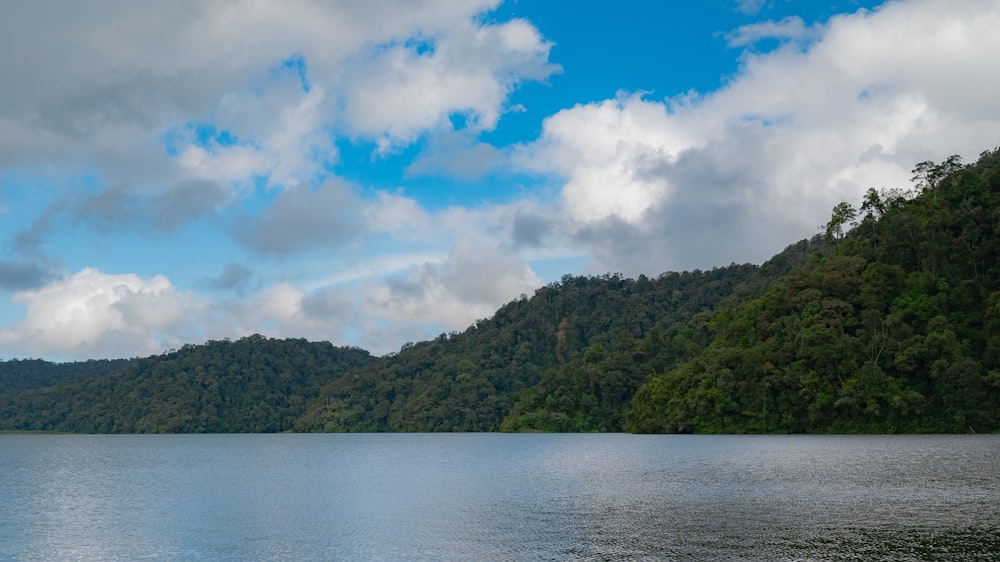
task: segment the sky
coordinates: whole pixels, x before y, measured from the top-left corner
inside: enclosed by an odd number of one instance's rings
[[[190,343],[259,334],[359,346],[379,355],[465,327],[562,276],[619,273],[629,277],[764,261],[792,243],[820,232],[836,202],[859,203],[867,188],[909,188],[914,164],[958,154],[968,163],[1000,142],[1000,0],[707,0],[695,2],[640,0],[554,2],[546,0],[201,1],[38,1],[0,3],[0,358],[43,358],[59,361],[152,355]]]

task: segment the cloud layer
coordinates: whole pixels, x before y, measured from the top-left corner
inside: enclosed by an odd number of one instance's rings
[[[380,353],[466,325],[547,281],[539,272],[550,262],[583,264],[574,273],[653,273],[763,260],[793,241],[813,235],[838,200],[858,201],[867,187],[905,187],[914,163],[958,153],[969,160],[1000,142],[1000,35],[1000,2],[906,0],[812,24],[794,16],[719,31],[742,66],[717,90],[659,97],[627,90],[610,99],[572,104],[538,122],[540,133],[511,144],[488,140],[509,113],[525,109],[512,99],[528,83],[545,83],[561,69],[544,29],[525,19],[494,21],[487,16],[498,0],[264,3],[238,0],[162,3],[153,10],[124,1],[88,6],[44,1],[9,5],[0,21],[0,64],[7,87],[0,89],[0,213],[4,217],[0,286],[10,303],[0,331],[0,355],[74,358],[146,355],[190,341],[261,333],[356,344]],[[404,159],[400,186],[369,185],[344,174],[344,150],[366,150],[372,164]],[[464,182],[469,186],[449,201],[427,195]],[[732,9],[757,14],[763,2],[738,2]],[[487,181],[503,186],[477,196],[471,190]]]
[[[591,257],[594,269],[650,273],[652,263],[673,269],[704,268],[739,261],[766,259],[787,243],[811,235],[839,200],[857,200],[867,187],[906,186],[914,163],[958,153],[969,159],[997,144],[1000,127],[1000,75],[983,71],[1000,63],[1000,36],[992,31],[1000,21],[1000,8],[996,2],[949,3],[922,0],[890,3],[875,11],[835,17],[824,25],[806,29],[800,19],[757,24],[733,31],[730,43],[747,47],[740,72],[723,89],[705,94],[691,93],[661,101],[634,94],[565,109],[545,121],[542,137],[519,151],[528,169],[563,177],[562,207],[568,228]],[[751,47],[763,39],[779,40],[778,48],[757,53]]]

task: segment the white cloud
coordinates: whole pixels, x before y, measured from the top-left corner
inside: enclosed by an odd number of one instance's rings
[[[336,161],[337,150],[327,129],[332,121],[324,89],[314,86],[307,92],[303,91],[296,77],[289,75],[280,81],[262,84],[255,92],[234,92],[223,97],[215,114],[213,125],[241,141],[225,145],[212,138],[206,142],[196,138],[194,130],[175,137],[178,153],[177,162],[183,173],[195,177],[230,183],[247,185],[256,177],[266,177],[271,185],[287,187],[315,180],[325,174],[325,165]]]
[[[669,186],[659,178],[642,174],[641,170],[651,162],[672,161],[681,150],[691,147],[695,137],[686,130],[681,119],[669,113],[667,107],[660,103],[645,101],[638,95],[584,105],[561,111],[545,121],[542,137],[520,154],[519,161],[531,170],[556,173],[568,179],[562,191],[566,213],[574,220],[584,223],[614,217],[633,223],[639,222],[643,212],[666,196]]]
[[[14,327],[0,330],[0,346],[7,355],[24,356],[34,353],[76,358],[93,357],[129,357],[149,355],[197,337],[196,320],[201,317],[202,302],[176,290],[168,279],[161,276],[144,279],[133,274],[113,275],[90,269],[84,269],[74,275],[51,283],[39,289],[16,293],[12,300],[27,307],[25,319]]]
[[[303,337],[330,341],[338,345],[359,344],[378,354],[396,350],[402,341],[432,338],[436,331],[462,330],[478,318],[490,316],[497,308],[521,292],[530,292],[541,283],[526,266],[499,255],[460,249],[445,262],[413,266],[403,277],[383,286],[380,276],[349,285],[329,287],[309,292],[288,281],[277,282],[244,299],[223,299],[210,304],[207,299],[178,291],[165,277],[142,278],[133,274],[108,274],[89,268],[35,290],[16,293],[13,301],[27,308],[24,321],[0,331],[0,353],[9,357],[42,356],[58,360],[147,356],[187,343],[259,333],[273,337]]]
[[[488,26],[476,21],[478,15],[495,7],[499,0],[384,0],[377,2],[328,2],[303,0],[289,4],[236,0],[205,3],[165,2],[150,6],[115,0],[87,6],[43,1],[8,7],[0,21],[0,33],[7,48],[0,51],[5,87],[0,92],[0,167],[34,165],[54,158],[66,174],[99,169],[110,183],[162,181],[169,184],[192,178],[225,181],[247,181],[262,174],[281,187],[308,180],[337,157],[330,135],[346,128],[363,136],[397,145],[445,122],[449,113],[462,112],[480,129],[494,126],[512,86],[524,80],[544,80],[555,68],[547,63],[549,46],[529,23],[520,20]],[[193,143],[176,147],[177,159],[165,152],[163,136],[192,121],[215,123],[240,137],[241,144],[209,147]],[[437,45],[434,53],[418,56],[405,45],[427,37]]]
[[[344,118],[356,134],[377,138],[382,151],[412,142],[424,131],[448,126],[448,115],[455,113],[465,114],[467,126],[476,131],[493,129],[503,111],[506,98],[516,84],[525,80],[543,80],[559,68],[548,62],[550,44],[544,41],[536,29],[527,21],[516,20],[494,25],[474,25],[470,22],[441,36],[429,38],[433,48],[422,53],[417,46],[404,44],[377,51],[373,58],[349,67],[345,81]]]
[[[211,150],[205,147],[190,144],[183,149],[178,158],[178,164],[194,177],[223,182],[227,183],[247,180],[254,175],[265,174],[269,167],[262,161],[260,151],[250,146],[229,146]]]
[[[996,144],[1000,121],[1000,75],[985,70],[1000,66],[1000,2],[944,2],[919,0],[889,3],[877,11],[835,17],[821,28],[808,47],[797,45],[745,56],[742,68],[722,89],[705,96],[690,95],[662,102],[630,96],[568,108],[545,120],[542,138],[521,148],[518,161],[526,169],[563,177],[563,214],[571,220],[577,241],[592,257],[594,271],[621,271],[632,274],[724,265],[732,261],[761,261],[797,239],[813,235],[838,200],[858,200],[867,187],[906,187],[914,163],[958,153],[968,160]],[[736,35],[743,42],[772,33],[787,38],[800,36],[796,22],[790,20],[771,29],[745,28]]]
[[[25,318],[20,323],[0,330],[0,354],[10,357],[42,356],[58,360],[147,356],[188,343],[258,333],[276,337],[300,337],[307,333],[311,339],[324,339],[339,344],[348,344],[344,327],[358,325],[364,288],[332,288],[309,293],[289,282],[278,282],[242,299],[222,299],[210,304],[206,298],[179,291],[163,276],[143,278],[134,274],[109,274],[88,268],[37,289],[15,293],[12,301],[27,308]],[[388,351],[399,343],[373,342],[380,351]]]

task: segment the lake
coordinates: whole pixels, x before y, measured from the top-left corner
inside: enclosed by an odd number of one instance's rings
[[[48,561],[65,560],[288,560],[1000,560],[1000,436],[642,436],[618,434],[392,434],[278,435],[178,435],[148,436],[0,435],[0,560]]]

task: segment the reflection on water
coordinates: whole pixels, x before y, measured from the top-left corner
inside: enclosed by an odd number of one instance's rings
[[[383,434],[379,435],[0,436],[0,560],[704,560],[996,560],[1000,547],[1000,436],[652,436],[604,435]]]

